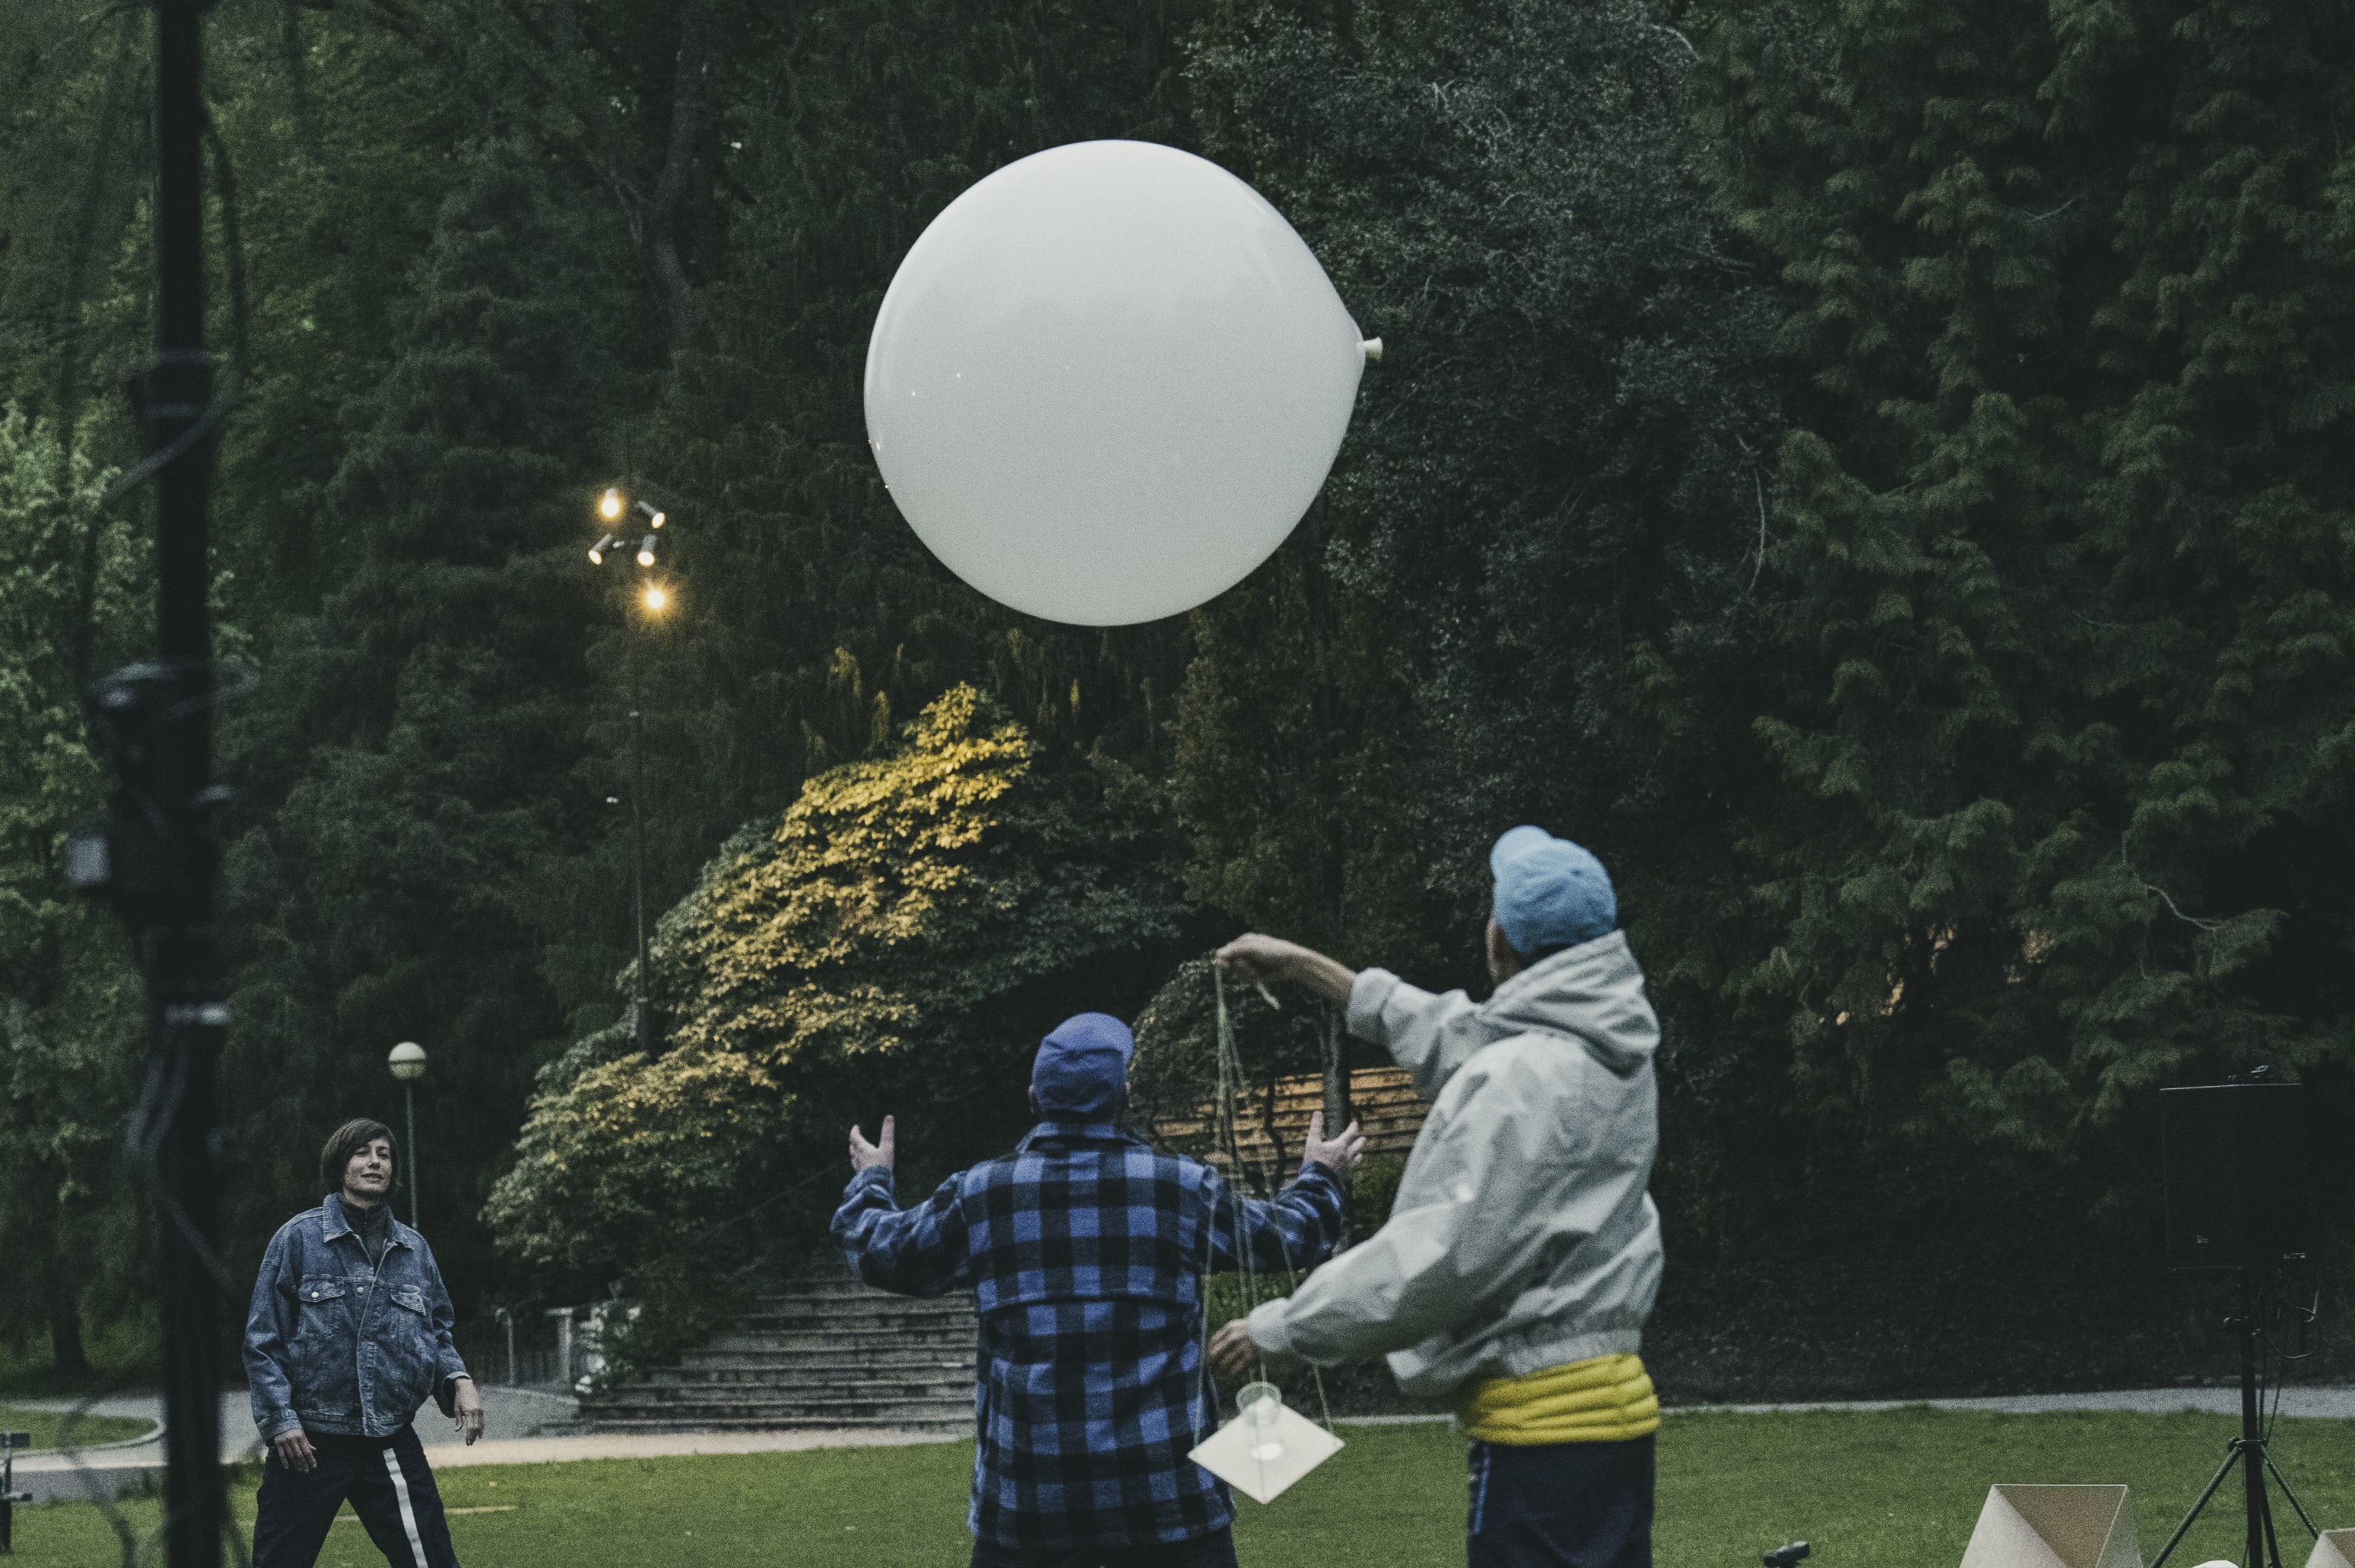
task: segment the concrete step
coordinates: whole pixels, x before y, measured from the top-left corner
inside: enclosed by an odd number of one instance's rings
[[[855,1328],[823,1328],[813,1322],[800,1328],[748,1328],[739,1320],[713,1336],[705,1349],[726,1349],[730,1351],[783,1351],[786,1349],[823,1349],[850,1354],[879,1349],[901,1349],[951,1347],[970,1351],[978,1323],[899,1323]]]
[[[969,1430],[974,1417],[970,1397],[961,1404],[946,1400],[818,1399],[803,1401],[722,1400],[670,1403],[655,1405],[584,1401],[581,1418],[583,1425],[602,1426],[609,1423],[660,1421],[681,1425],[755,1425],[797,1428],[858,1425],[874,1426],[943,1425],[961,1423]]]
[[[794,1309],[751,1312],[741,1315],[730,1325],[735,1332],[781,1334],[837,1333],[962,1332],[970,1336],[976,1329],[976,1319],[969,1308],[961,1311],[918,1313],[847,1307],[839,1310],[813,1312]]]
[[[834,1290],[769,1293],[755,1298],[752,1310],[757,1314],[805,1315],[834,1311],[890,1311],[908,1316],[966,1313],[973,1311],[972,1297],[964,1292],[932,1298],[903,1296],[860,1287]]]
[[[854,1353],[825,1350],[799,1350],[762,1352],[690,1351],[659,1374],[737,1381],[795,1377],[813,1371],[879,1376],[930,1375],[971,1378],[976,1362],[968,1347],[956,1347],[964,1353],[945,1347]]]

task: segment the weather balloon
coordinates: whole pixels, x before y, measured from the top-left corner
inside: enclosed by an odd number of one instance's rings
[[[1209,162],[1160,144],[1103,140],[1052,148],[1005,166],[965,191],[931,223],[901,262],[880,307],[868,353],[864,392],[868,437],[890,493],[916,534],[952,572],[992,599],[1040,618],[1084,625],[1122,625],[1181,613],[1234,585],[1282,544],[1322,486],[1344,436],[1365,362],[1380,349],[1361,334],[1315,257],[1283,217],[1247,185]]]

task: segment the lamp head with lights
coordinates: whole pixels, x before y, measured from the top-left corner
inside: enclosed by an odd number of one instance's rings
[[[609,488],[602,493],[598,509],[601,516],[608,522],[618,520],[624,510],[624,502],[618,489]]]
[[[389,1071],[396,1079],[405,1082],[420,1079],[425,1073],[428,1058],[425,1050],[415,1042],[401,1042],[392,1048],[387,1059]]]

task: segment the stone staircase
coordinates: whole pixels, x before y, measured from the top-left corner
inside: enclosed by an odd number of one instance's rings
[[[876,1291],[855,1278],[833,1254],[822,1255],[705,1346],[641,1381],[581,1402],[579,1430],[614,1432],[862,1429],[970,1436],[973,1421],[976,1322],[968,1295],[925,1301]]]

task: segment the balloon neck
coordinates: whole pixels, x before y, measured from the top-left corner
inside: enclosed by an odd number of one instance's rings
[[[1369,362],[1379,362],[1383,356],[1383,343],[1380,336],[1360,341],[1359,347],[1365,359]]]

